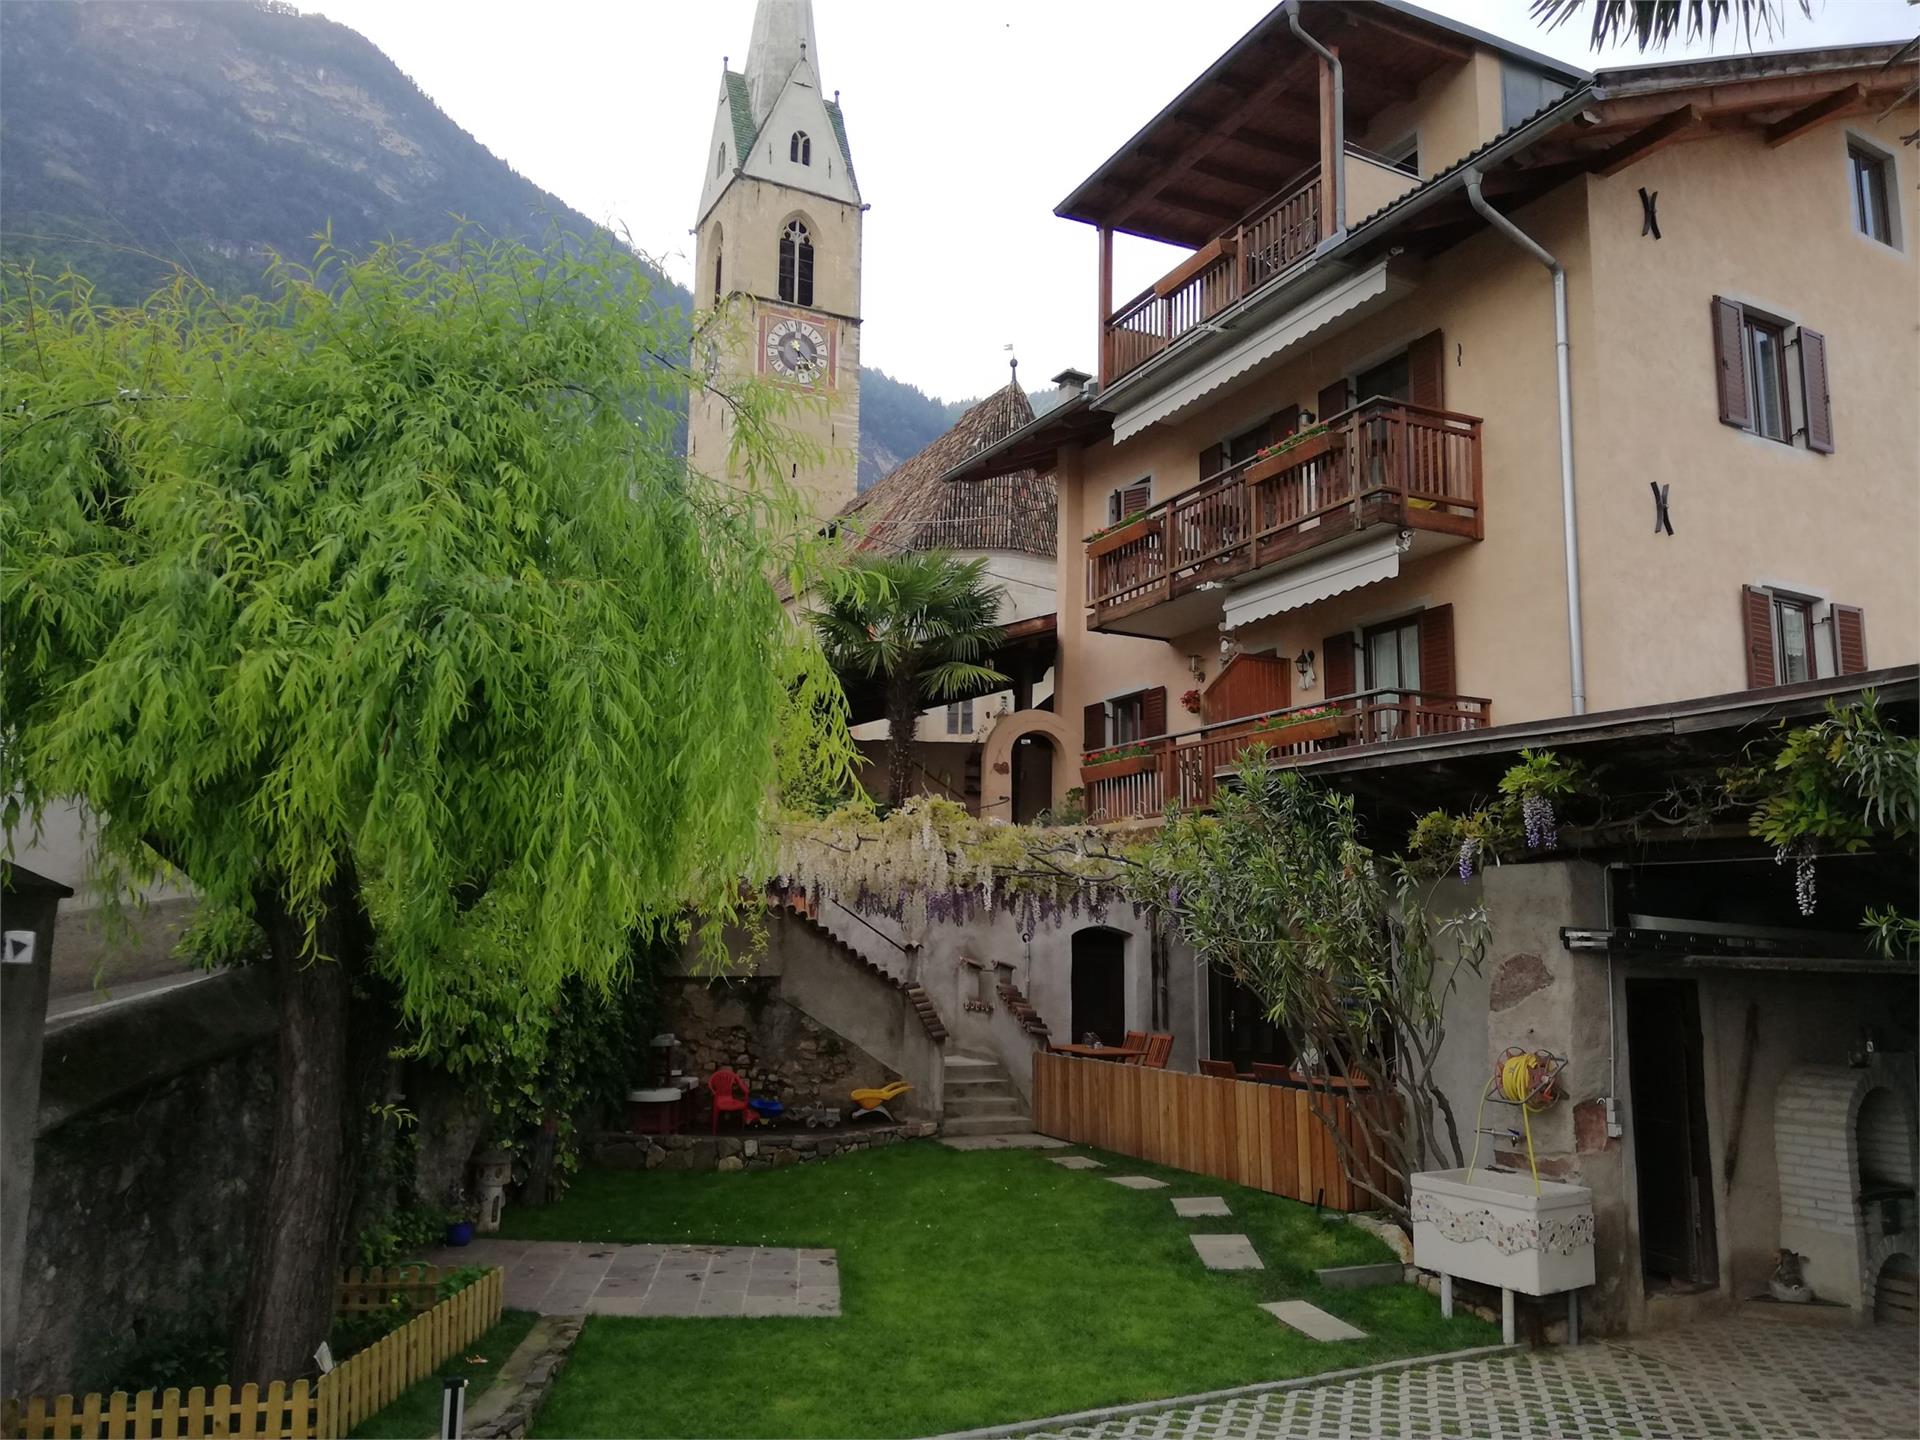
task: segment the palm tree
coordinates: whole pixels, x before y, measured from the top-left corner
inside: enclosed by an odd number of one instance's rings
[[[858,674],[883,681],[889,730],[888,804],[901,805],[912,790],[915,729],[927,701],[954,698],[1009,679],[984,663],[1005,636],[995,621],[1004,592],[984,580],[985,558],[964,562],[942,551],[926,551],[857,557],[849,564],[832,598],[813,618],[828,658],[841,675]]]
[[[1688,41],[1703,37],[1712,42],[1724,26],[1736,26],[1749,45],[1760,35],[1768,39],[1784,29],[1788,0],[1592,0],[1592,48],[1597,51],[1631,39],[1641,51],[1663,48],[1677,35]],[[1587,0],[1533,0],[1530,11],[1535,20],[1551,30],[1583,8]],[[1794,7],[1810,20],[1813,0],[1790,0]]]

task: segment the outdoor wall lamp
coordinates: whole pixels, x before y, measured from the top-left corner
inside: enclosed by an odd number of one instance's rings
[[[1294,661],[1302,688],[1311,689],[1315,682],[1315,673],[1314,666],[1315,652],[1309,648],[1300,653]]]

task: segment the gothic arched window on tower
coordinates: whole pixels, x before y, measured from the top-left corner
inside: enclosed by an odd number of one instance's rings
[[[726,153],[724,143],[717,148],[715,177],[724,174]]]
[[[811,166],[811,140],[805,131],[795,131],[790,138],[790,161],[805,166]]]
[[[713,264],[713,303],[717,306],[722,298],[723,290],[723,266],[724,232],[717,224],[713,234],[714,259]]]
[[[779,294],[782,301],[809,306],[813,304],[814,253],[807,227],[799,220],[789,221],[780,239],[779,260]]]

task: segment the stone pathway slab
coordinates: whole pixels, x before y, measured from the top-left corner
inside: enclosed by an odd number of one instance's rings
[[[1134,1190],[1147,1190],[1167,1188],[1167,1182],[1151,1177],[1138,1175],[1104,1177],[1110,1182]]]
[[[1174,1197],[1171,1202],[1176,1214],[1183,1218],[1229,1216],[1231,1212],[1223,1197],[1215,1196],[1199,1197]]]
[[[1076,1155],[1072,1156],[1051,1158],[1050,1162],[1066,1169],[1080,1171],[1104,1168],[1103,1163],[1090,1157]]]
[[[1914,1331],[1894,1326],[1843,1328],[1747,1317],[1705,1322],[1646,1335],[1536,1351],[1499,1351],[1334,1375],[1039,1421],[974,1434],[1072,1437],[1076,1440],[1324,1440],[1380,1437],[1384,1440],[1425,1440],[1445,1434],[1506,1440],[1609,1440],[1628,1435],[1673,1440],[1728,1436],[1728,1440],[1803,1440],[1813,1436],[1884,1437],[1920,1435],[1920,1372],[1914,1364]]]
[[[1197,1234],[1189,1237],[1203,1264],[1212,1270],[1253,1270],[1264,1269],[1264,1264],[1245,1234]]]
[[[1367,1338],[1365,1332],[1305,1301],[1291,1300],[1265,1303],[1258,1307],[1271,1314],[1283,1324],[1316,1340],[1326,1342]]]
[[[445,1248],[426,1257],[434,1265],[498,1265],[506,1271],[505,1305],[549,1315],[593,1314],[635,1317],[837,1316],[840,1312],[839,1274],[834,1250],[676,1245],[597,1245],[567,1242],[534,1242],[479,1239],[467,1247]]]
[[[1033,1132],[1019,1132],[1009,1134],[941,1137],[938,1143],[952,1149],[964,1151],[1022,1149],[1049,1149],[1068,1148],[1068,1142]]]

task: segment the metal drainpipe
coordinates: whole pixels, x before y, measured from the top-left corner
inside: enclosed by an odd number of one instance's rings
[[[1333,177],[1334,205],[1334,231],[1330,239],[1342,238],[1346,232],[1346,187],[1344,181],[1344,93],[1342,64],[1336,55],[1304,30],[1299,19],[1299,0],[1286,0],[1287,17],[1292,33],[1330,65],[1333,79],[1333,149],[1335,169]]]
[[[1465,188],[1471,205],[1491,226],[1549,269],[1553,284],[1558,400],[1558,415],[1572,715],[1586,714],[1586,699],[1572,425],[1569,325],[1565,271],[1554,257],[1486,201],[1481,186],[1483,175],[1476,166],[1466,171]]]

